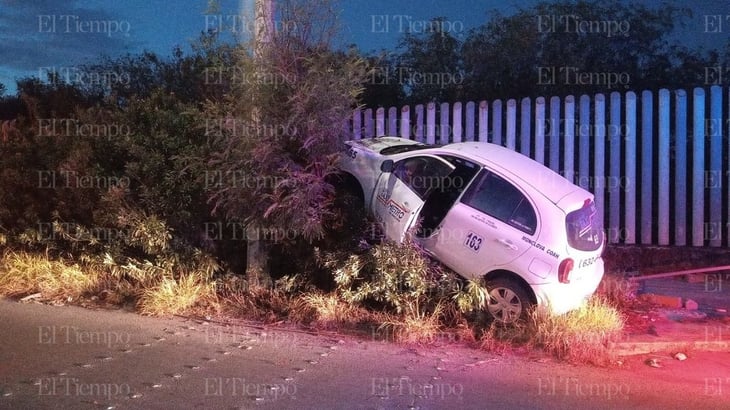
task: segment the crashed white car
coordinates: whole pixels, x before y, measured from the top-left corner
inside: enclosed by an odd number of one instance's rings
[[[594,203],[594,196],[538,162],[502,146],[481,142],[455,143],[443,146],[431,146],[395,136],[348,141],[340,166],[347,180],[391,240],[402,241],[407,231],[416,225],[416,239],[428,254],[465,278],[484,278],[490,295],[486,309],[495,320],[509,324],[524,316],[527,307],[535,304],[549,307],[553,313],[559,314],[575,309],[596,290],[604,271],[602,256],[605,241],[601,216]]]

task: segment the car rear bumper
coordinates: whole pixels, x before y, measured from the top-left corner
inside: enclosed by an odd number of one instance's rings
[[[564,314],[581,306],[585,300],[595,292],[604,274],[604,263],[601,257],[587,269],[583,270],[575,277],[571,279],[571,283],[565,284],[556,282],[547,284],[533,285],[533,289],[539,306],[549,306],[550,310],[555,314]]]

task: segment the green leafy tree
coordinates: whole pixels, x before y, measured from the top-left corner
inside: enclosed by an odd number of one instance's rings
[[[232,90],[222,102],[211,103],[207,110],[207,117],[217,119],[218,126],[207,129],[215,147],[207,167],[222,176],[221,183],[210,187],[211,200],[217,213],[250,229],[249,246],[257,239],[272,241],[272,233],[282,233],[284,237],[311,241],[323,238],[327,227],[337,223],[337,215],[333,208],[335,196],[331,179],[337,172],[335,156],[347,132],[344,125],[357,103],[367,72],[365,61],[355,51],[335,52],[330,48],[336,30],[334,9],[329,2],[319,3],[316,8],[304,1],[290,0],[277,3],[277,14],[286,29],[270,32],[261,48],[244,47],[239,51],[236,64],[230,71],[235,77],[231,78]],[[259,274],[249,272],[254,284]],[[269,280],[262,274],[261,283]]]
[[[371,69],[363,86],[363,92],[360,100],[363,105],[370,107],[376,107],[381,106],[385,107],[398,106],[402,105],[405,101],[405,94],[403,85],[399,76],[399,72],[397,60],[397,55],[384,53],[379,56],[370,56],[366,58]]]
[[[509,16],[496,14],[485,24],[470,33],[462,48],[465,73],[464,90],[468,99],[514,98],[527,96],[620,91],[648,87],[652,88],[676,85],[674,75],[678,66],[668,39],[674,27],[682,22],[689,12],[670,5],[659,8],[653,8],[638,4],[627,4],[616,0],[607,2],[581,0],[577,1],[544,2]]]

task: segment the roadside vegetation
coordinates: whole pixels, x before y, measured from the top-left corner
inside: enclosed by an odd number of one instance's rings
[[[543,310],[530,310],[526,321],[510,325],[486,322],[483,310],[488,297],[487,290],[480,282],[466,282],[428,258],[415,243],[408,241],[402,244],[386,242],[367,245],[356,254],[316,251],[316,265],[333,274],[334,287],[328,291],[316,286],[308,279],[313,273],[304,271],[279,278],[271,287],[250,286],[242,275],[219,272],[210,260],[200,260],[190,266],[176,265],[169,260],[120,265],[110,260],[77,262],[52,258],[47,254],[7,251],[0,262],[0,294],[20,298],[32,295],[33,299],[56,303],[92,304],[113,307],[126,305],[146,315],[184,315],[198,317],[236,317],[274,324],[342,332],[396,343],[426,345],[464,344],[496,352],[503,352],[521,348],[539,349],[562,360],[601,365],[613,363],[609,342],[620,339],[624,321],[617,307],[624,303],[617,292],[599,293],[578,310],[559,316],[550,315]]]

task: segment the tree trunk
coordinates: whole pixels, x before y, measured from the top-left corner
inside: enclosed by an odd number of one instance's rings
[[[260,228],[249,225],[247,228],[247,264],[246,275],[249,286],[262,286],[267,287],[272,286],[273,282],[266,265],[267,254],[265,243],[260,239]],[[274,5],[273,0],[256,0],[254,13],[255,25],[254,50],[254,57],[256,61],[255,68],[258,71],[265,71],[264,55],[267,46],[271,39],[273,27],[273,9]],[[254,116],[254,123],[259,120],[256,110]]]
[[[246,276],[249,286],[254,287],[270,287],[273,283],[267,267],[267,255],[265,243],[260,237],[258,228],[249,225],[247,228],[247,256],[246,261],[247,265],[246,272]]]

